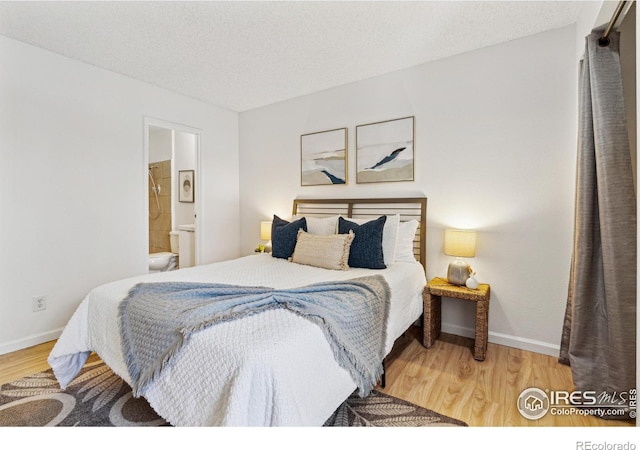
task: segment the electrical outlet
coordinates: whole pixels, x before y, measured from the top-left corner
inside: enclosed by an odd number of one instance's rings
[[[32,301],[33,311],[36,312],[46,310],[46,296],[33,296]]]

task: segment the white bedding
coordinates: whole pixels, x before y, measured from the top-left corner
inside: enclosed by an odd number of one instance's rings
[[[320,328],[306,319],[283,309],[270,311],[217,325],[195,334],[177,358],[173,367],[164,371],[162,377],[149,388],[145,396],[157,413],[176,426],[320,426],[357,387],[347,372],[338,365]],[[426,282],[424,268],[418,263],[398,262],[383,270],[351,269],[344,271],[327,270],[293,263],[263,254],[175,271],[150,274],[109,283],[92,290],[77,309],[49,356],[49,362],[62,386],[66,385],[84,359],[79,353],[94,351],[125,381],[130,381],[122,353],[117,312],[119,304],[132,286],[139,282],[170,281],[193,281],[279,288],[291,288],[318,282],[350,279],[373,273],[383,275],[391,287],[392,295],[387,334],[386,353],[390,351],[394,342],[422,314],[422,291]]]

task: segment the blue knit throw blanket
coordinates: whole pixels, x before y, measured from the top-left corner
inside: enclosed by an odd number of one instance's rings
[[[390,288],[383,276],[375,275],[343,281],[317,283],[293,289],[277,289],[262,287],[249,287],[220,284],[177,282],[141,283],[134,286],[119,307],[123,349],[134,396],[139,397],[160,376],[163,369],[171,366],[173,359],[189,340],[192,334],[219,323],[244,317],[275,308],[285,308],[319,325],[325,334],[338,364],[349,372],[358,388],[361,398],[369,394],[382,374],[390,296]]]

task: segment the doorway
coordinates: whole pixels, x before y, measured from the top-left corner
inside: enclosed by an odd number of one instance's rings
[[[200,181],[200,130],[182,125],[151,118],[145,118],[144,154],[145,164],[145,196],[148,237],[148,246],[149,260],[156,260],[155,255],[171,252],[181,256],[177,258],[177,264],[166,269],[190,267],[199,263],[198,238],[198,220]]]

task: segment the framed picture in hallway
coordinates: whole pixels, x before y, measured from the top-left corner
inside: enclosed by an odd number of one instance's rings
[[[180,170],[179,173],[179,202],[188,203],[194,203],[194,170]]]
[[[345,185],[347,181],[347,127],[338,129],[301,135],[301,186],[324,185]]]
[[[402,118],[384,121],[356,126],[356,183],[390,182],[397,181],[414,181],[414,116]]]

